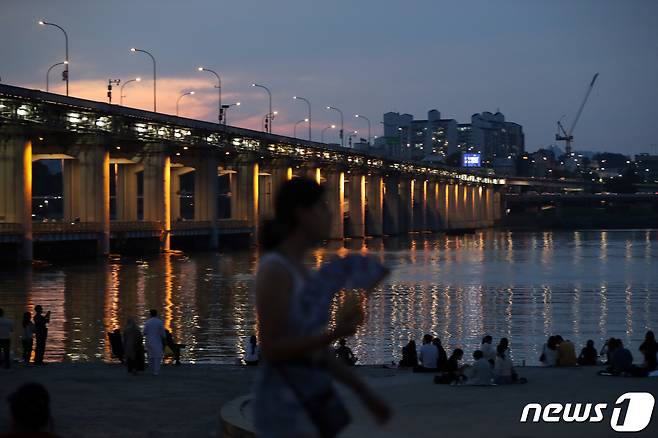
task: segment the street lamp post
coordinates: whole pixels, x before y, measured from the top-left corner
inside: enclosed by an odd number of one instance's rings
[[[293,138],[297,138],[296,131],[298,124],[306,122],[309,122],[310,124],[310,119],[306,118],[305,119],[298,121],[294,124],[293,134]]]
[[[223,115],[223,107],[221,101],[222,94],[221,89],[221,77],[216,71],[200,66],[197,71],[204,71],[208,72],[212,74],[217,78],[218,84],[215,86],[218,90],[218,124],[222,124],[223,121],[226,125]]]
[[[153,55],[147,51],[145,50],[139,49],[132,47],[134,48],[130,48],[131,52],[141,52],[146,54],[151,58],[153,65],[153,111],[157,113],[156,98],[156,61]]]
[[[340,121],[341,123],[340,128],[339,135],[341,142],[341,146],[344,147],[344,121],[343,112],[339,109],[335,107],[329,106],[325,108],[329,110],[334,110],[338,112],[340,115]]]
[[[293,99],[304,101],[307,105],[308,111],[308,140],[311,141],[312,139],[312,127],[311,106],[310,102],[306,98],[297,96],[293,96]]]
[[[44,26],[51,26],[55,27],[59,29],[63,32],[65,39],[65,69],[63,73],[64,79],[66,82],[66,95],[69,96],[69,55],[68,36],[66,31],[60,26],[54,23],[46,22],[45,20],[41,20],[37,23]]]
[[[253,82],[252,87],[255,87],[262,88],[267,91],[269,99],[269,111],[267,116],[265,117],[270,117],[274,114],[272,110],[272,95],[270,90],[266,86],[254,83]],[[270,118],[269,121],[268,128],[267,132],[271,133],[272,131],[272,118]]]
[[[194,95],[195,93],[194,91],[191,91],[184,93],[179,96],[176,103],[176,116],[180,115],[179,114],[179,104],[181,99],[185,96],[190,95]]]
[[[324,143],[324,134],[327,129],[335,129],[336,127],[336,125],[332,125],[334,124],[330,125],[321,130],[321,143]]]
[[[224,124],[226,125],[228,122],[228,109],[234,106],[239,106],[242,104],[239,102],[235,102],[237,103],[230,104],[226,104],[222,105],[223,112],[223,116]]]
[[[368,129],[368,136],[367,140],[369,147],[371,143],[371,121],[365,116],[358,114],[356,114],[355,117],[357,118],[361,118],[367,121]]]
[[[128,84],[132,82],[140,82],[141,80],[141,78],[139,77],[135,77],[137,78],[131,79],[123,83],[120,88],[120,105],[123,105],[123,98],[125,97],[124,92],[124,87]]]
[[[57,66],[62,65],[64,65],[68,64],[68,61],[64,61],[62,62],[56,63],[50,66],[47,71],[46,78],[46,92],[49,92],[49,75],[52,69]]]

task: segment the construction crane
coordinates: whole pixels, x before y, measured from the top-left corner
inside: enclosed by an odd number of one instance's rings
[[[585,96],[573,121],[568,131],[565,130],[560,120],[557,122],[558,130],[555,137],[556,141],[565,141],[565,151],[567,156],[570,156],[572,151],[573,132],[580,117],[586,103],[592,90],[599,73],[596,73],[593,77],[590,83],[587,91]]]

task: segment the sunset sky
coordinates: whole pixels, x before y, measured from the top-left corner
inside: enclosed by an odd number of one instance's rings
[[[373,120],[373,134],[381,135],[382,113],[389,111],[407,112],[424,119],[428,109],[438,108],[443,117],[469,123],[471,113],[501,109],[507,119],[524,125],[527,150],[553,144],[557,119],[566,114],[567,126],[575,114],[594,72],[601,74],[575,133],[575,149],[616,151],[628,154],[657,151],[658,127],[654,113],[658,104],[658,0],[558,0],[444,1],[338,0],[330,2],[287,0],[190,0],[184,1],[162,0],[0,0],[0,76],[4,83],[45,90],[45,72],[49,66],[64,59],[64,38],[57,29],[36,24],[42,18],[65,27],[70,35],[71,95],[104,101],[108,78],[128,79],[141,75],[143,82],[127,85],[125,105],[152,109],[151,60],[145,55],[128,51],[132,46],[151,51],[158,61],[158,111],[174,114],[177,96],[192,89],[197,93],[181,100],[181,116],[216,121],[215,77],[195,69],[202,64],[222,74],[224,103],[242,102],[242,107],[230,109],[230,124],[257,129],[268,105],[264,90],[250,87],[252,81],[266,85],[273,91],[274,107],[279,113],[273,132],[292,136],[292,124],[306,116],[306,105],[291,98],[295,94],[312,101],[314,139],[319,139],[321,128],[338,121],[335,113],[323,109],[328,104],[344,110],[346,127],[366,135],[366,124],[353,116],[359,112]],[[51,91],[64,93],[58,69],[53,70]]]

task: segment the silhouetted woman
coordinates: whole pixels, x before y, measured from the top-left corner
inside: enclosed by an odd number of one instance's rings
[[[276,197],[274,219],[265,223],[260,235],[262,247],[266,253],[260,259],[256,282],[256,295],[262,355],[259,377],[255,385],[253,409],[255,426],[259,437],[335,436],[350,422],[349,414],[333,387],[333,380],[337,379],[352,389],[380,422],[386,421],[390,415],[389,407],[377,396],[346,366],[336,359],[330,347],[338,339],[352,335],[363,320],[363,314],[358,302],[348,297],[345,305],[337,310],[334,328],[328,328],[330,306],[335,293],[345,287],[368,289],[375,287],[387,272],[375,259],[358,256],[349,256],[324,265],[315,273],[303,266],[307,253],[327,237],[331,221],[322,186],[307,178],[296,178],[283,183]]]
[[[260,349],[257,343],[257,338],[255,335],[251,335],[249,342],[246,346],[246,350],[244,358],[245,363],[250,366],[254,366],[258,365],[260,357]]]
[[[139,328],[133,318],[128,318],[123,335],[123,343],[125,363],[128,372],[136,375],[138,371],[143,371],[145,363],[143,337]]]
[[[401,367],[416,367],[418,364],[418,355],[416,345],[414,340],[409,340],[408,344],[402,348],[402,358],[398,365]]]
[[[31,357],[33,349],[33,338],[35,327],[31,317],[31,312],[24,312],[23,316],[22,325],[23,330],[22,337],[23,358],[24,364],[29,364]]]

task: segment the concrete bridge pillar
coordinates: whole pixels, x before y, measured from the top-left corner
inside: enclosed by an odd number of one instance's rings
[[[493,200],[492,204],[493,210],[493,217],[494,223],[499,222],[502,217],[503,211],[502,213],[502,208],[501,193],[498,191],[494,190],[493,195]]]
[[[157,146],[151,146],[148,151],[146,156],[143,161],[144,166],[143,179],[143,217],[145,221],[150,221],[159,222],[162,233],[161,244],[161,249],[167,252],[170,248],[171,212],[171,164],[170,157],[163,147]]]
[[[195,197],[194,208],[195,220],[200,221],[210,221],[212,229],[210,245],[211,250],[217,248],[218,244],[218,230],[217,226],[218,212],[218,159],[214,154],[210,153],[197,158],[195,165]]]
[[[401,209],[399,187],[399,178],[396,176],[391,176],[385,178],[384,185],[384,194],[383,207],[384,211],[383,220],[383,233],[389,235],[397,235],[401,233]]]
[[[449,219],[448,215],[449,207],[449,185],[442,182],[438,184],[438,211],[439,219],[438,226],[440,230],[444,230],[448,228],[448,223]]]
[[[349,216],[347,236],[361,238],[365,237],[365,213],[366,191],[366,176],[356,173],[351,173],[349,177]]]
[[[100,145],[95,138],[86,138],[77,142],[70,152],[76,159],[63,161],[63,180],[64,220],[72,222],[90,223],[98,223],[100,227],[100,236],[98,248],[98,254],[103,255],[109,254],[109,239],[110,235],[109,218],[109,205],[110,201],[109,190],[110,181],[109,174],[109,150],[104,141]]]
[[[137,221],[137,173],[143,168],[136,164],[117,164],[115,193],[116,205],[116,221]]]
[[[0,140],[0,222],[19,224],[21,229],[21,243],[19,249],[19,259],[23,261],[31,261],[33,256],[32,215],[32,143],[29,137],[3,130]]]
[[[367,215],[367,234],[371,236],[379,236],[383,235],[383,222],[384,218],[383,213],[384,184],[382,176],[373,175],[366,178],[366,193]]]
[[[399,234],[406,234],[412,229],[413,219],[413,187],[412,180],[408,177],[402,177],[399,184],[400,202],[400,210],[399,208],[400,221]]]
[[[466,189],[466,209],[467,213],[468,227],[470,228],[474,227],[477,219],[475,209],[475,186],[469,185],[465,187]]]
[[[461,210],[460,185],[458,184],[452,184],[450,191],[450,199],[451,209],[449,213],[450,223],[450,229],[454,229],[459,228],[462,217]]]
[[[427,224],[426,229],[431,232],[437,232],[440,228],[439,197],[439,184],[435,181],[427,182],[427,203],[426,201],[427,209],[426,214]]]
[[[247,221],[249,227],[253,227],[254,239],[257,240],[259,221],[259,163],[241,164],[237,169],[237,173],[232,174],[231,183],[231,218]]]
[[[281,186],[284,182],[292,178],[292,168],[286,164],[275,164],[270,170],[270,175],[266,181],[267,187],[261,188],[265,193],[265,200],[262,206],[263,211],[262,216],[264,218],[271,218],[275,213],[275,200]]]
[[[486,187],[484,191],[485,216],[488,226],[493,226],[493,189],[490,187]]]
[[[326,174],[326,180],[325,184],[326,188],[326,193],[329,209],[331,213],[331,223],[329,239],[344,239],[344,183],[345,177],[343,172],[339,170],[328,170]]]

